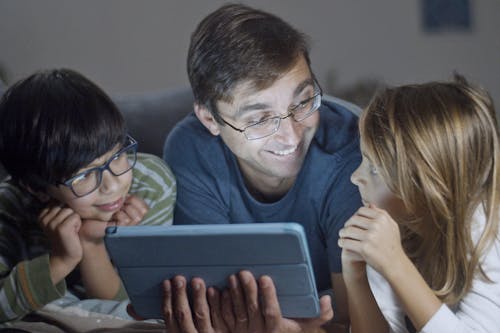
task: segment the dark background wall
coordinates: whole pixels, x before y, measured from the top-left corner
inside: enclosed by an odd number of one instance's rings
[[[248,0],[243,2],[279,15],[310,36],[312,40],[312,66],[324,89],[329,93],[363,101],[355,95],[367,96],[378,83],[397,84],[447,79],[455,69],[488,89],[499,106],[500,98],[500,0],[415,0],[411,1],[389,0],[309,0]],[[38,69],[63,66],[77,69],[95,81],[110,93],[141,92],[188,85],[185,61],[190,34],[201,19],[224,2],[220,1],[188,0],[105,0],[68,1],[64,0],[0,0],[0,73],[8,84]]]

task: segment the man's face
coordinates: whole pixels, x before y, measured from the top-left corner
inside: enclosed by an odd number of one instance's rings
[[[294,181],[302,166],[306,154],[319,122],[319,113],[315,112],[304,120],[297,122],[291,117],[282,120],[278,129],[274,134],[263,138],[252,140],[247,140],[244,134],[235,130],[227,125],[218,125],[219,134],[224,142],[236,156],[243,174],[248,184],[257,189],[284,186],[288,189]],[[236,86],[233,95],[233,103],[217,102],[217,108],[222,118],[236,127],[242,129],[260,120],[273,116],[286,115],[289,109],[294,107],[316,94],[313,77],[305,60],[301,55],[293,68],[282,76],[268,88],[259,91],[251,90],[249,82],[244,82]]]

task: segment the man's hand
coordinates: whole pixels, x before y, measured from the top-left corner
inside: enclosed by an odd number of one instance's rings
[[[333,318],[333,311],[331,304],[330,296],[323,296],[320,301],[320,316],[316,318],[308,318],[292,319],[282,317],[281,310],[279,305],[275,287],[271,278],[267,276],[262,276],[256,281],[252,274],[248,271],[242,271],[236,276],[231,276],[229,282],[232,307],[234,316],[231,318],[230,311],[224,310],[224,317],[231,331],[236,332],[270,332],[274,333],[289,332],[315,332],[319,330],[321,326]],[[259,302],[259,294],[261,298],[261,302]]]
[[[261,332],[265,333],[298,332],[317,332],[322,325],[330,320],[333,316],[330,297],[325,295],[320,301],[321,314],[319,318],[301,319],[290,319],[282,317],[274,285],[270,277],[264,276],[257,281],[249,271],[242,271],[238,275],[229,277],[229,290],[223,290],[222,295],[213,288],[209,288],[207,293],[203,281],[199,279],[192,279],[193,295],[193,313],[190,309],[186,290],[186,280],[182,277],[176,277],[170,281],[164,281],[164,294],[163,311],[168,332],[184,332],[188,333],[207,332]],[[261,299],[259,303],[259,294]]]
[[[171,280],[165,280],[163,284],[164,295],[162,308],[166,327],[168,333],[217,333],[225,333],[229,331],[222,317],[221,310],[221,300],[219,291],[213,288],[206,289],[203,279],[194,278],[191,282],[193,301],[193,312],[190,307],[187,294],[187,284],[185,278],[181,276],[177,276]]]

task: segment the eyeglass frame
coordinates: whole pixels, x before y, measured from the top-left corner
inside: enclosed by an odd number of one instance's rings
[[[228,122],[219,114],[218,116],[222,121],[222,122],[238,132],[243,133],[246,139],[251,141],[261,139],[272,135],[278,131],[281,124],[281,120],[283,120],[291,116],[295,122],[299,122],[305,120],[318,110],[321,103],[321,98],[323,94],[322,89],[315,79],[314,84],[315,91],[314,95],[300,102],[292,108],[284,115],[279,115],[271,117],[265,119],[246,126],[242,129],[235,126]],[[278,123],[276,127],[272,133],[260,137],[254,138],[249,138],[245,132],[248,128],[274,119],[278,119]],[[294,111],[299,107],[301,103],[306,102],[318,98],[320,95],[320,105],[315,109],[309,112],[306,117],[299,120],[296,120],[294,116]]]
[[[91,168],[72,177],[62,182],[58,182],[57,185],[63,185],[69,188],[76,197],[83,197],[93,192],[99,188],[102,182],[103,174],[104,171],[108,170],[112,175],[117,177],[122,175],[133,169],[136,163],[137,159],[137,153],[138,143],[131,135],[127,134],[126,139],[130,141],[130,144],[122,148],[117,152],[112,155],[105,163],[99,166]],[[88,192],[82,195],[77,194],[74,189],[72,183],[74,180],[85,175],[98,170],[98,180],[95,188]],[[118,174],[117,174],[110,168],[110,164],[114,161],[124,152],[132,148],[133,150],[134,158],[134,162],[130,165],[128,169]]]

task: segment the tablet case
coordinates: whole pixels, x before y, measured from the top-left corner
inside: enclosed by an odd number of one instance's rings
[[[262,275],[269,275],[275,284],[282,313],[285,317],[303,318],[320,316],[319,300],[303,227],[296,223],[252,223],[246,224],[191,225],[107,227],[105,242],[110,257],[116,267],[123,282],[135,311],[143,318],[162,318],[161,308],[162,300],[162,281],[181,274],[189,280],[194,277],[202,277],[207,286],[216,286],[221,290],[227,285],[227,277],[244,269],[251,271],[256,278]]]

